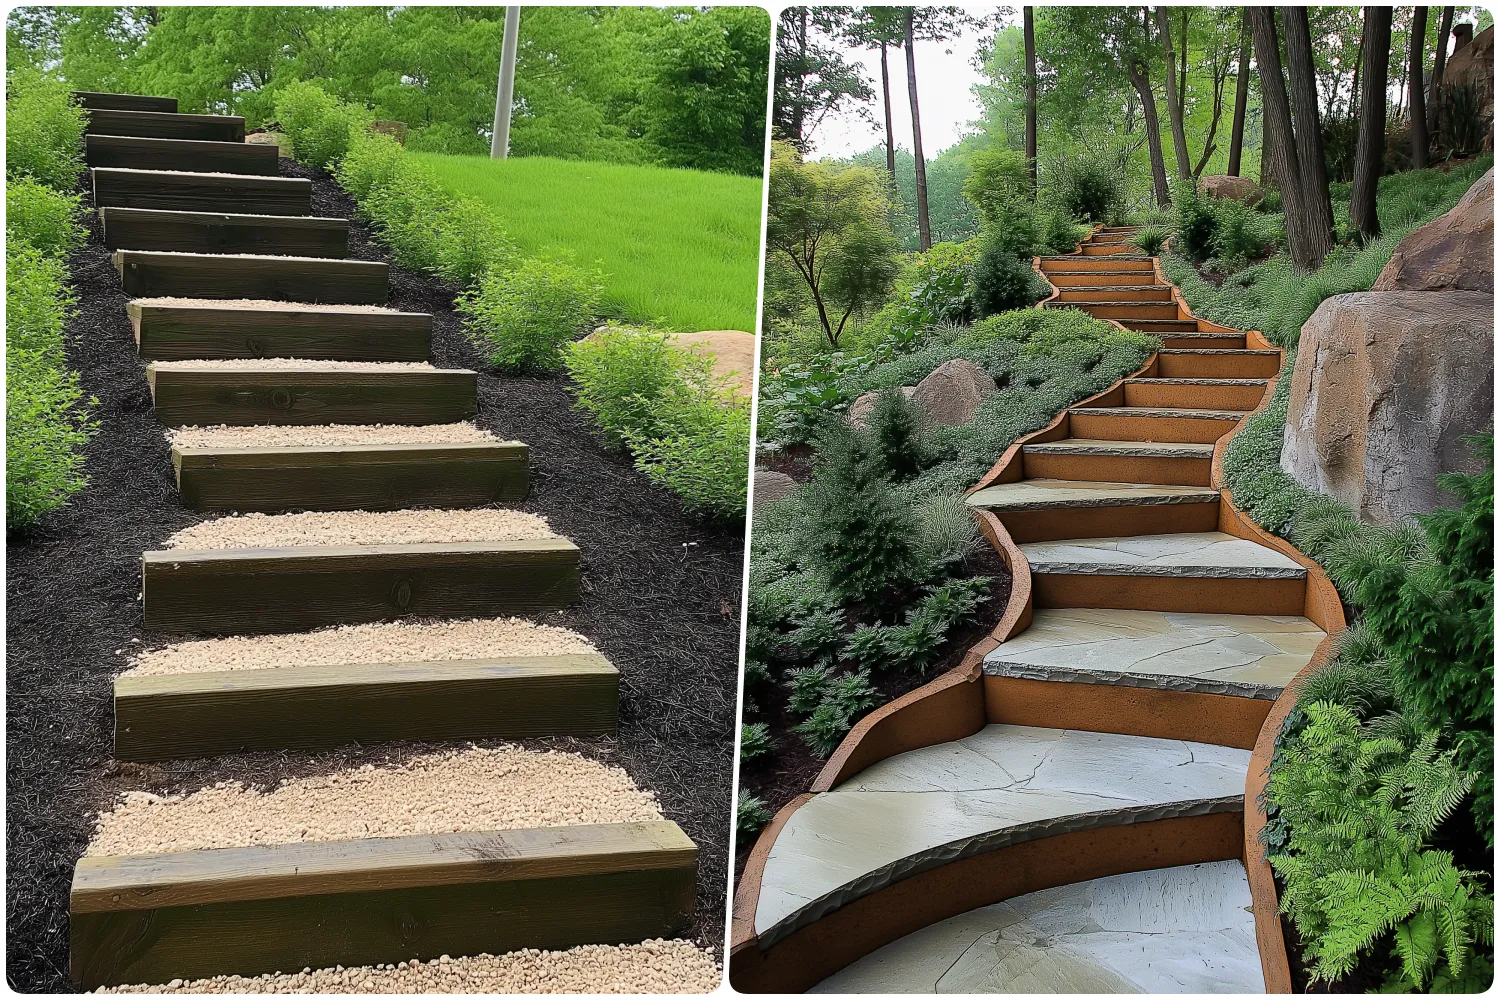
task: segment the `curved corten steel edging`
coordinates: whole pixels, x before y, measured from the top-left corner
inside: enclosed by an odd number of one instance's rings
[[[1061,290],[1048,279],[1042,265],[1042,260],[1040,256],[1032,256],[1032,269],[1052,290],[1048,296],[1036,303],[1036,307],[1043,307],[1057,299],[1060,294]],[[1088,234],[1083,237],[1075,246],[1074,250],[1067,254],[1053,255],[1051,256],[1083,256],[1083,244],[1089,241],[1102,227],[1102,223],[1093,226]]]

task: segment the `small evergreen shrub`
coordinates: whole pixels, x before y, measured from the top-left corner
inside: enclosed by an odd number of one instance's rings
[[[459,298],[457,309],[469,318],[468,333],[493,364],[505,369],[550,373],[563,369],[562,348],[584,330],[594,317],[601,290],[598,274],[557,259],[532,258],[519,263],[509,271],[489,273]]]
[[[832,682],[832,678],[826,666],[815,665],[788,671],[785,682],[788,692],[788,710],[796,714],[809,714],[823,702]]]
[[[890,478],[896,480],[909,479],[919,471],[923,463],[920,436],[920,417],[917,408],[900,388],[892,387],[881,391],[867,421],[867,429],[871,444],[871,460]]]
[[[6,177],[9,182],[28,176],[38,183],[55,189],[72,190],[82,170],[82,140],[88,120],[86,112],[73,102],[68,85],[28,68],[14,68],[7,71],[6,102]]]
[[[1173,198],[1176,215],[1174,249],[1191,260],[1200,263],[1206,260],[1214,253],[1217,221],[1213,200],[1197,191],[1192,185],[1184,183],[1177,186],[1173,193]]]
[[[6,188],[6,236],[8,244],[26,243],[44,256],[62,258],[82,243],[84,233],[77,220],[81,196],[56,191],[26,176],[8,182]]]
[[[1126,192],[1123,172],[1119,164],[1108,158],[1090,155],[1062,161],[1049,172],[1048,198],[1059,205],[1072,217],[1095,223],[1107,222],[1123,209]]]
[[[746,788],[741,788],[737,796],[736,809],[736,827],[739,834],[748,837],[755,836],[773,817],[764,800],[752,794]]]
[[[976,315],[986,317],[1031,306],[1045,294],[1029,261],[1019,257],[1001,240],[986,240],[980,254],[971,271],[972,294]]]
[[[740,759],[742,763],[770,753],[774,750],[774,743],[767,724],[762,723],[742,724],[739,748]]]
[[[793,728],[813,752],[824,758],[832,754],[860,716],[879,702],[879,696],[870,685],[868,675],[862,671],[843,675],[827,683],[822,699],[807,719]]]

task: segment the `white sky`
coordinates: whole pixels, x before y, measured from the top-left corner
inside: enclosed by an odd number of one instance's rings
[[[968,123],[979,117],[980,107],[969,88],[980,79],[971,62],[984,35],[972,30],[960,38],[944,42],[918,42],[914,48],[925,157],[930,160],[959,140],[968,130]],[[862,120],[851,111],[825,118],[812,137],[811,155],[845,158],[884,141],[883,107],[880,95],[880,54],[878,50],[846,50],[846,57],[862,65],[877,97],[867,106],[874,122]],[[909,150],[913,147],[904,49],[889,50],[892,115],[897,146]],[[975,15],[992,15],[995,7],[969,7]],[[1019,23],[1019,12],[1005,23]]]

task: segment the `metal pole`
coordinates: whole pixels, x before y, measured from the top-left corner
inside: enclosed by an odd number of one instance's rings
[[[498,80],[492,135],[491,158],[507,159],[513,97],[515,68],[517,56],[520,6],[507,6],[505,16],[502,55]]]

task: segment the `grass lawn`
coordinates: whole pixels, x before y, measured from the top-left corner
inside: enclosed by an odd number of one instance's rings
[[[762,182],[756,178],[690,170],[540,158],[519,158],[502,161],[481,157],[412,152],[453,192],[486,201],[500,214],[512,239],[528,254],[571,251],[579,263],[596,263],[606,275],[605,311],[626,321],[657,324],[676,331],[720,329],[754,330],[759,254]]]

